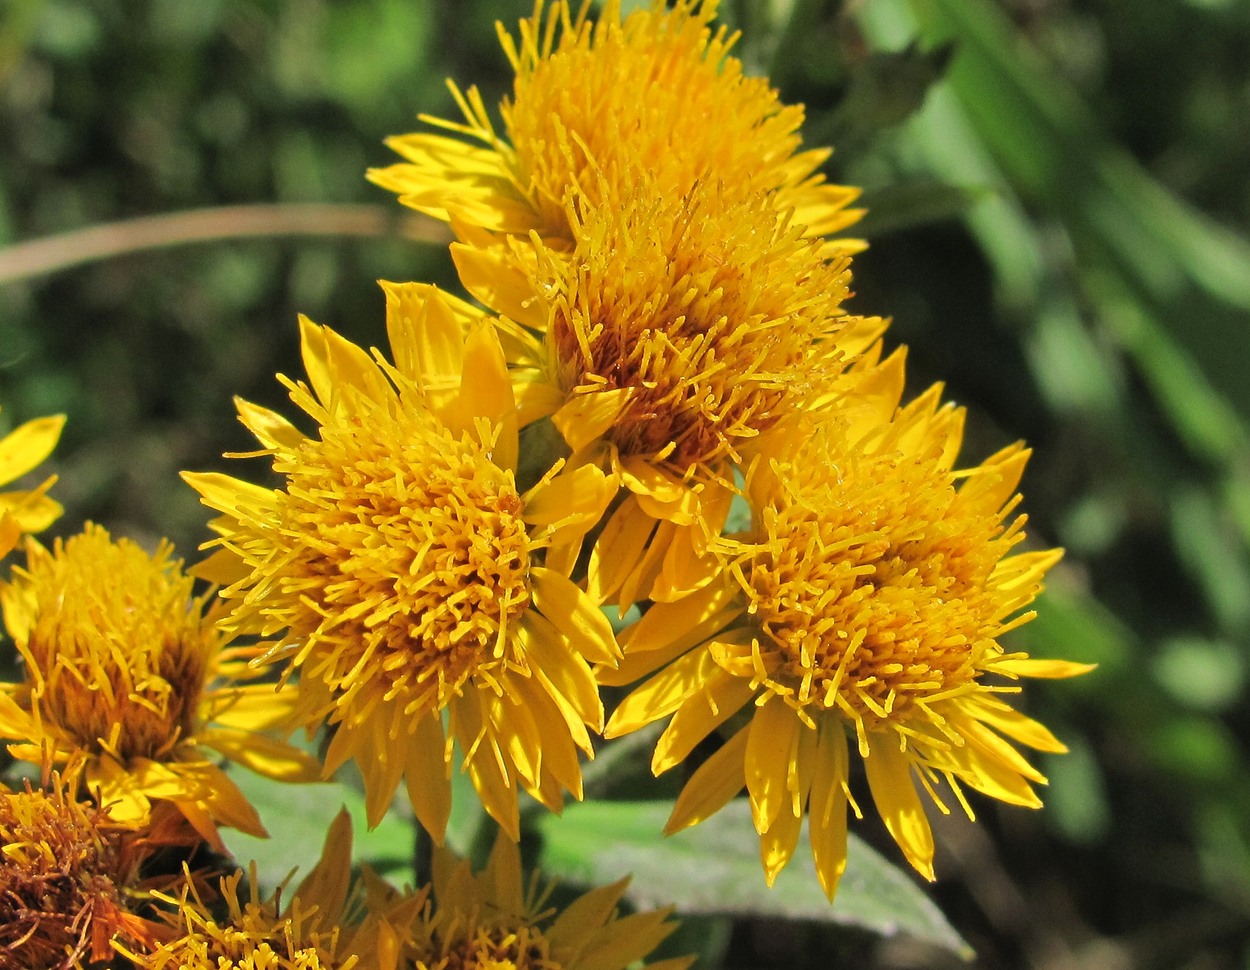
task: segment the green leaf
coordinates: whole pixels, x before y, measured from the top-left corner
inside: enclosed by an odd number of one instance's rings
[[[1107,136],[1088,106],[1012,25],[999,7],[984,0],[882,0],[863,6],[863,24],[875,43],[915,43],[916,33],[927,45],[954,41],[959,52],[946,76],[963,117],[952,122],[989,154],[1013,187],[1031,202],[1059,218],[1071,235],[1083,268],[1094,267],[1114,275],[1168,342],[1184,349],[1203,370],[1215,397],[1225,397],[1250,415],[1250,391],[1240,356],[1228,352],[1243,342],[1246,309],[1250,309],[1250,243],[1186,204],[1162,185]],[[1169,366],[1167,378],[1178,378],[1175,366]],[[1175,395],[1164,402],[1170,410],[1178,400]],[[1140,365],[1149,366],[1149,359],[1136,355]]]
[[[825,123],[812,122],[804,136],[814,143],[832,143],[845,149],[862,143],[882,131],[900,124],[921,108],[932,86],[943,77],[953,54],[953,46],[943,43],[927,50],[912,44],[899,51],[875,51],[850,70],[846,92],[841,102]]]
[[[1242,652],[1230,642],[1206,640],[1195,637],[1177,637],[1164,642],[1152,660],[1151,669],[1156,681],[1172,698],[1194,710],[1218,713],[1230,709],[1240,700],[1246,679],[1246,661]]]
[[[703,823],[665,839],[660,834],[672,806],[666,802],[589,802],[570,806],[561,817],[546,816],[537,825],[543,838],[542,867],[545,873],[582,885],[602,884],[633,874],[626,898],[641,909],[676,904],[680,913],[736,916],[757,915],[826,922],[865,929],[886,936],[904,934],[969,958],[971,948],[912,879],[854,836],[849,840],[847,869],[834,904],[827,903],[816,876],[805,831],[794,857],[770,890],[765,883],[759,856],[759,842],[746,800],[738,798]]]
[[[258,811],[271,836],[267,839],[253,837],[233,830],[223,829],[221,837],[241,868],[255,860],[260,882],[267,890],[276,887],[295,867],[304,875],[316,864],[328,827],[342,806],[351,813],[353,825],[352,865],[368,864],[380,873],[410,872],[414,841],[413,821],[395,812],[387,815],[375,830],[367,831],[364,795],[347,785],[332,782],[322,783],[292,784],[275,781],[245,770],[230,770],[231,777]]]
[[[1202,592],[1216,617],[1225,629],[1240,630],[1250,621],[1250,570],[1238,536],[1228,517],[1202,488],[1191,486],[1175,489],[1170,498],[1170,513],[1174,544],[1191,573],[1200,581]]]
[[[914,179],[895,183],[883,188],[866,192],[858,203],[868,209],[867,215],[853,228],[855,233],[871,240],[893,232],[964,216],[972,206],[987,195],[990,190],[967,186],[955,186],[932,179]]]

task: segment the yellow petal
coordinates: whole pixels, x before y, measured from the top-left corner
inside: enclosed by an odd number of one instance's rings
[[[731,676],[719,671],[712,674],[703,692],[693,697],[678,709],[658,741],[652,759],[652,774],[659,775],[685,759],[695,747],[713,731],[740,710],[753,698],[755,691],[748,680]]]
[[[535,678],[514,678],[509,688],[514,694],[518,704],[527,706],[532,712],[542,737],[542,767],[544,784],[549,777],[580,800],[583,794],[581,765],[578,756],[578,747],[592,755],[593,750],[585,724],[580,717],[545,678],[540,671]]]
[[[291,900],[299,899],[304,912],[315,905],[321,918],[331,923],[337,922],[346,903],[351,877],[351,857],[352,833],[351,816],[345,808],[336,815],[327,831],[320,859],[295,890]]]
[[[531,568],[531,586],[535,607],[568,638],[574,650],[591,663],[615,664],[619,660],[621,652],[607,617],[581,589],[558,572],[537,566]]]
[[[544,628],[541,617],[526,615],[520,622],[519,636],[524,646],[525,659],[532,668],[541,672],[547,682],[558,695],[566,700],[581,720],[597,731],[602,727],[604,714],[595,679],[585,661],[579,656],[569,653],[561,643],[557,631],[550,627]]]
[[[768,830],[760,836],[761,861],[763,865],[767,886],[773,886],[777,876],[793,856],[801,833],[802,817],[782,811]]]
[[[542,737],[531,711],[517,702],[510,684],[504,682],[502,693],[497,694],[485,685],[478,685],[483,711],[489,725],[488,733],[497,740],[500,750],[504,753],[509,775],[514,774],[530,788],[540,787],[543,755]]]
[[[525,911],[524,886],[519,848],[515,841],[505,838],[500,833],[496,839],[490,855],[486,871],[493,883],[493,902],[508,913],[521,913]]]
[[[1068,748],[1043,725],[1005,704],[993,702],[986,702],[976,706],[970,713],[996,730],[1037,750],[1056,753],[1064,753]]]
[[[251,574],[251,570],[241,558],[232,550],[219,548],[199,562],[193,565],[188,571],[190,575],[222,587],[228,587],[244,579]]]
[[[1056,660],[1008,657],[988,665],[987,669],[994,672],[1019,677],[1048,678],[1064,678],[1081,675],[1096,669],[1097,664],[1090,664]]]
[[[704,688],[708,679],[717,669],[706,651],[693,651],[678,659],[635,690],[622,701],[609,720],[603,737],[610,738],[629,733],[670,714]]]
[[[749,732],[749,725],[740,730],[695,771],[680,793],[664,829],[666,835],[698,823],[716,812],[740,791],[745,784],[744,773],[744,761]]]
[[[708,587],[677,602],[655,605],[621,635],[622,646],[629,655],[652,651],[679,641],[692,646],[721,630],[729,620],[742,613],[737,586],[731,582]]]
[[[370,181],[397,194],[401,203],[442,221],[466,220],[493,232],[526,235],[533,228],[540,228],[533,208],[517,190],[499,154],[495,151],[465,144],[457,140],[430,134],[411,134],[387,139],[386,144],[414,163],[369,169],[365,175]]]
[[[981,503],[988,509],[1001,509],[1013,496],[1022,476],[1031,452],[1017,443],[1007,447],[989,458],[974,470],[964,481],[959,489],[960,500]]]
[[[318,760],[290,744],[254,732],[220,727],[202,729],[197,735],[197,740],[201,745],[212,748],[231,760],[267,777],[286,782],[309,782],[317,780],[321,774],[321,765]]]
[[[977,790],[998,800],[1023,807],[1036,809],[1041,807],[1042,802],[1027,780],[1012,766],[1007,764],[995,753],[990,753],[975,743],[951,751],[946,757],[935,758],[935,763],[944,768],[948,766],[958,777]]]
[[[755,828],[762,834],[767,832],[781,814],[789,813],[790,797],[787,791],[787,773],[797,750],[800,732],[805,729],[794,710],[776,697],[756,709],[749,725],[750,735],[745,757],[744,774],[750,798]]]
[[[446,758],[447,748],[441,715],[435,712],[420,717],[408,742],[408,762],[405,775],[407,789],[415,816],[437,845],[443,845],[451,808],[450,764]]]
[[[504,759],[496,740],[488,731],[477,690],[468,690],[449,704],[451,727],[465,754],[464,767],[486,811],[514,841],[519,841],[519,811],[516,791],[506,770]]]
[[[389,810],[404,773],[407,762],[403,741],[391,736],[389,728],[390,716],[376,715],[358,728],[362,738],[354,757],[363,777],[366,800],[366,814],[368,827],[372,829],[379,825]]]
[[[32,716],[14,701],[6,689],[14,689],[17,685],[4,685],[0,690],[0,737],[18,739],[34,739],[40,732]]]
[[[6,556],[16,545],[22,534],[22,530],[17,521],[6,512],[2,512],[0,516],[0,558]]]
[[[630,457],[621,461],[621,477],[623,485],[635,494],[640,505],[651,517],[672,522],[679,525],[692,525],[700,514],[701,506],[699,493],[684,482],[644,459],[639,457]]]
[[[822,724],[815,756],[808,814],[810,839],[815,867],[822,887],[829,900],[833,900],[847,861],[847,802],[845,791],[848,768],[848,748],[845,732],[838,722]]]
[[[261,517],[265,511],[275,508],[275,500],[272,490],[248,483],[221,473],[206,473],[182,472],[180,476],[200,494],[202,502],[209,507],[239,518]]]
[[[284,417],[269,409],[236,397],[235,404],[241,421],[267,449],[279,447],[290,450],[296,449],[306,440],[306,436]]]
[[[666,551],[659,574],[651,589],[651,598],[661,602],[670,602],[681,599],[706,586],[714,580],[722,567],[715,556],[707,553],[700,555],[696,548],[697,534],[703,527],[698,525],[677,529]]]
[[[453,243],[450,250],[461,283],[473,297],[495,312],[536,331],[544,331],[547,326],[547,312],[544,302],[538,298],[527,274],[517,267],[514,261],[479,248]]]
[[[552,416],[552,420],[573,452],[577,453],[602,437],[615,423],[632,395],[632,388],[624,387],[618,389],[575,394]]]
[[[0,440],[0,484],[7,484],[34,469],[48,457],[56,446],[65,422],[64,414],[28,420]]]
[[[551,416],[564,404],[565,394],[558,386],[545,379],[544,375],[534,369],[522,369],[514,367],[510,372],[512,379],[518,415],[518,424],[523,427],[535,421]]]
[[[629,881],[627,877],[612,884],[598,887],[579,897],[563,909],[550,928],[544,934],[553,951],[559,948],[563,952],[578,953],[591,936],[595,935],[617,911],[622,896]],[[582,966],[580,960],[576,964]]]
[[[432,285],[412,282],[399,283],[380,281],[386,300],[388,338],[395,363],[399,371],[428,389],[437,390],[453,386],[458,381],[463,368],[464,340],[466,320],[453,312],[448,298]],[[474,319],[481,319],[482,315],[478,310]]]
[[[61,516],[64,510],[60,503],[46,496],[42,489],[31,491],[13,491],[0,495],[0,517],[6,518],[21,532],[40,532],[47,528]],[[43,486],[50,486],[56,479],[49,479]]]
[[[948,723],[959,734],[963,736],[968,743],[976,746],[988,757],[1000,763],[1010,771],[1038,784],[1046,784],[1046,778],[1036,769],[1013,747],[1004,739],[978,720],[956,714],[948,714]],[[956,752],[952,754],[953,760],[959,760],[960,753]]]
[[[617,491],[616,482],[595,465],[585,464],[574,470],[564,472],[548,482],[532,490],[526,499],[522,517],[527,524],[539,526],[552,526],[572,521],[593,525],[603,514]]]
[[[384,400],[394,393],[371,357],[361,348],[328,327],[319,326],[301,314],[299,318],[302,357],[307,375],[319,401],[326,407],[336,404],[350,407],[355,399],[344,393],[346,388],[355,388],[363,392],[366,398],[376,401]]]
[[[649,541],[642,555],[622,583],[619,592],[614,598],[619,612],[627,612],[633,605],[641,600],[651,598],[651,592],[659,576],[667,551],[671,544],[675,526],[668,522],[660,521]]]
[[[663,922],[667,913],[661,910],[627,915],[611,922],[595,937],[594,945],[581,954],[577,962],[578,970],[615,970],[640,964],[645,957],[675,928],[676,924]],[[647,967],[652,968],[654,964],[648,962]]]
[[[588,566],[587,591],[596,602],[611,602],[613,595],[621,588],[644,555],[655,526],[655,521],[641,510],[633,496],[628,496],[611,516],[592,549]]]
[[[899,750],[897,743],[891,735],[875,736],[871,752],[863,761],[875,805],[888,830],[910,863],[922,876],[931,881],[935,879],[932,865],[934,850],[932,833],[911,776],[911,763],[907,753]]]

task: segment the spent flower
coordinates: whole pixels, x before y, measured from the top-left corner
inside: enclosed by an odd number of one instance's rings
[[[24,970],[35,967],[63,970],[78,970],[114,958],[114,941],[139,946],[154,945],[163,928],[140,914],[144,898],[139,886],[141,864],[157,841],[143,838],[133,826],[117,823],[103,807],[74,798],[75,782],[51,771],[42,789],[33,789],[29,782],[19,791],[0,790],[0,913],[0,970]]]

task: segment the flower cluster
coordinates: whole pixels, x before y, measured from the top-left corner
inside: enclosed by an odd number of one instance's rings
[[[453,89],[464,119],[390,141],[405,161],[369,174],[406,204],[451,225],[453,258],[470,302],[421,282],[383,283],[389,351],[369,350],[301,318],[302,378],[282,377],[298,417],[239,400],[243,423],[272,470],[271,486],[215,472],[183,474],[214,514],[209,556],[186,571],[165,542],[152,553],[93,524],[46,547],[30,537],[0,587],[4,624],[21,659],[19,679],[0,686],[0,734],[14,759],[64,769],[69,782],[1,797],[0,902],[20,908],[7,925],[40,965],[76,967],[118,956],[141,968],[620,970],[645,958],[672,929],[665,911],[616,916],[624,883],[597,889],[561,911],[521,875],[521,793],[558,813],[566,794],[583,798],[582,760],[608,740],[663,721],[650,765],[656,774],[687,766],[668,831],[704,821],[746,789],[769,884],[795,854],[805,817],[817,874],[831,900],[846,865],[848,814],[861,815],[862,785],[910,865],[932,879],[934,846],[924,803],[974,813],[966,791],[1034,808],[1043,777],[1018,750],[1063,751],[1058,738],[1006,702],[1024,677],[1071,677],[1087,668],[1008,648],[1061,551],[1027,548],[1017,487],[1030,452],[1012,444],[978,464],[959,464],[965,411],[944,402],[940,384],[906,399],[904,352],[882,350],[887,320],[849,309],[857,190],[824,181],[826,153],[801,147],[802,110],[744,71],[710,0],[657,1],[626,14],[610,0],[599,18],[540,0],[516,36],[500,31],[516,79],[497,128],[477,89]],[[401,892],[369,872],[352,879],[348,820],[333,823],[320,861],[284,904],[235,872],[213,883],[202,850],[224,851],[219,826],[263,834],[260,816],[222,766],[228,761],[285,782],[329,778],[350,762],[360,771],[370,826],[385,818],[399,791],[435,844],[431,885]],[[481,874],[443,850],[456,770],[464,772],[501,833]],[[0,497],[0,556],[57,518],[47,482]],[[54,447],[62,419],[33,420],[0,441],[0,483],[29,473]],[[156,875],[155,848],[181,846],[182,887]],[[317,758],[287,740],[300,727],[321,746]]]
[[[622,15],[612,3],[596,24],[559,3],[537,13],[503,41],[517,77],[497,131],[476,91],[456,92],[464,122],[432,121],[454,134],[417,134],[391,140],[406,161],[370,174],[408,205],[449,222],[459,240],[452,248],[463,284],[480,303],[510,348],[509,363],[522,425],[555,427],[568,464],[601,468],[620,489],[587,554],[585,589],[596,602],[646,609],[620,636],[623,662],[595,667],[601,685],[636,686],[609,718],[607,738],[667,719],[651,765],[657,773],[674,768],[711,735],[723,743],[688,779],[669,822],[671,831],[698,822],[747,789],[770,883],[794,852],[806,812],[819,876],[831,898],[846,861],[847,809],[861,813],[851,786],[851,751],[862,761],[873,802],[910,863],[931,879],[933,845],[919,790],[945,811],[941,785],[971,814],[964,786],[1014,804],[1039,805],[1032,785],[1045,781],[1014,746],[1061,751],[1057,738],[1004,701],[1022,676],[1073,676],[1084,667],[1007,652],[999,638],[1023,621],[1058,550],[1020,552],[1024,534],[1016,488],[1029,452],[1012,445],[974,468],[957,467],[964,411],[942,403],[940,386],[903,403],[903,354],[881,358],[882,319],[849,314],[850,258],[862,244],[835,237],[858,219],[853,190],[824,183],[817,170],[827,153],[799,150],[800,109],[782,104],[764,82],[746,77],[724,32],[710,27],[716,4],[688,0]],[[725,531],[735,500],[747,514]]]
[[[407,970],[442,967],[491,970],[621,970],[636,965],[675,929],[667,910],[619,916],[616,909],[625,887],[624,882],[596,889],[558,911],[544,904],[551,888],[539,893],[536,879],[526,884],[516,843],[501,833],[484,869],[475,875],[469,863],[436,849],[432,882],[415,890],[398,890],[366,868],[355,882],[350,878],[351,826],[345,811],[331,824],[320,860],[282,907],[277,894],[260,900],[254,884],[246,901],[240,899],[241,870],[220,881],[226,912],[211,908],[191,880],[177,897],[161,896],[177,906],[174,931],[144,953],[118,947],[135,961],[137,970],[246,970],[263,967],[273,970]],[[647,964],[648,970],[685,970],[691,960],[679,958]]]

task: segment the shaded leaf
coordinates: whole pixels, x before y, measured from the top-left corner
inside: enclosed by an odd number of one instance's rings
[[[268,888],[275,887],[297,866],[302,877],[316,864],[326,834],[340,809],[345,807],[352,817],[353,837],[352,860],[354,867],[367,863],[380,873],[397,872],[404,874],[410,872],[414,838],[413,822],[392,812],[372,831],[367,830],[364,795],[353,788],[337,783],[288,784],[274,781],[248,771],[231,771],[230,776],[257,810],[271,835],[269,839],[255,838],[233,830],[222,829],[224,843],[242,868],[254,859],[261,884]]]
[[[991,191],[973,186],[955,186],[931,179],[916,179],[903,182],[897,182],[883,188],[866,192],[857,203],[868,209],[867,215],[856,225],[856,233],[871,240],[893,232],[964,216],[971,207]]]
[[[875,51],[850,70],[844,95],[839,105],[822,123],[809,125],[805,138],[813,144],[832,143],[846,150],[863,143],[882,131],[900,124],[922,107],[932,86],[943,77],[954,51],[953,44],[941,44],[926,50],[912,43],[900,51]]]
[[[833,923],[862,928],[886,936],[904,934],[968,957],[971,949],[912,878],[852,835],[849,842],[847,868],[834,904],[830,907],[817,880],[805,831],[793,859],[771,889],[766,886],[759,858],[759,842],[746,800],[738,798],[705,822],[668,838],[659,836],[672,805],[666,802],[593,802],[570,806],[561,818],[543,817],[537,825],[544,839],[542,867],[547,874],[581,884],[599,884],[633,874],[626,898],[643,909],[676,903],[680,913],[740,916],[768,916]]]

